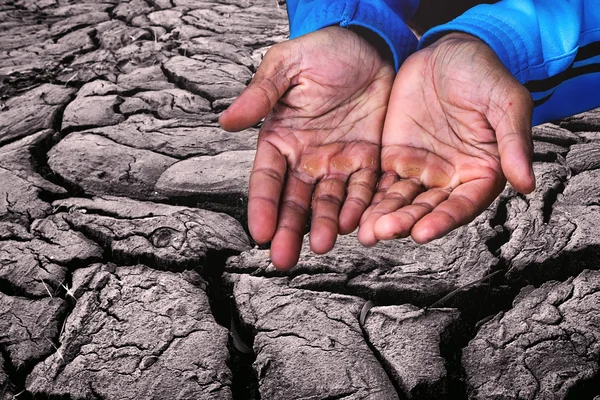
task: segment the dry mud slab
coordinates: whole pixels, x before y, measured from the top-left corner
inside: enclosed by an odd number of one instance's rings
[[[258,129],[228,134],[217,126],[218,115],[248,83],[269,46],[288,38],[287,19],[283,0],[133,0],[77,1],[15,0],[0,3],[0,399],[477,399],[600,399],[600,262],[600,111],[595,110],[534,129],[535,170],[539,187],[529,196],[518,195],[510,187],[475,221],[428,245],[418,246],[408,239],[361,248],[354,234],[339,238],[335,250],[321,257],[310,252],[306,239],[298,266],[286,273],[275,270],[265,249],[255,247],[246,232],[247,181]]]

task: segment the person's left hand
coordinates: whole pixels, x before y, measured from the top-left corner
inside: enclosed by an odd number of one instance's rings
[[[220,118],[221,125],[225,130],[236,131],[252,126],[266,116],[259,134],[255,159],[249,185],[248,224],[251,235],[257,243],[271,242],[271,260],[277,268],[288,269],[297,264],[310,209],[312,213],[310,245],[315,254],[330,251],[339,233],[350,233],[357,227],[362,213],[370,203],[378,177],[381,136],[387,103],[395,72],[391,61],[363,30],[360,34],[350,29],[333,26],[275,45],[269,50],[251,83]]]
[[[491,48],[475,37],[460,33],[453,33],[442,38],[432,45],[417,52],[407,59],[398,72],[391,94],[383,134],[381,159],[383,175],[379,183],[379,190],[361,220],[358,236],[361,243],[370,246],[382,240],[411,236],[418,243],[429,242],[472,220],[488,206],[504,188],[506,180],[520,193],[529,193],[535,188],[535,180],[532,169],[531,121],[533,104],[530,94],[503,65]]]

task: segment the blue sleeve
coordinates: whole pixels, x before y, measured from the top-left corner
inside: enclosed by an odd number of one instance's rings
[[[405,23],[415,13],[420,0],[288,0],[287,5],[290,28],[290,38],[294,38],[326,27],[336,25],[344,27],[356,26],[366,28],[377,34],[388,44],[393,55],[396,71],[405,59],[416,50],[417,39]]]
[[[423,47],[433,42],[443,35],[453,31],[465,32],[480,38],[494,50],[504,64],[531,93],[535,106],[533,118],[534,125],[568,116],[600,106],[600,0],[503,0],[493,5],[483,4],[472,8],[451,22],[433,28],[423,35],[418,47]]]

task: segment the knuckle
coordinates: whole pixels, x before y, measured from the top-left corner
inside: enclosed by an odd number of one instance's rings
[[[426,213],[433,211],[434,207],[434,206],[428,203],[422,202],[413,202],[412,205],[415,206],[419,207],[424,209]]]
[[[270,204],[275,207],[277,206],[278,202],[277,200],[271,197],[260,195],[253,194],[249,196],[249,201],[255,202],[254,201],[258,200],[269,203]]]
[[[390,200],[399,201],[404,203],[408,203],[408,199],[403,194],[396,192],[388,192],[386,195],[386,199]]]
[[[282,203],[282,208],[284,211],[292,213],[301,216],[307,215],[308,213],[308,209],[302,204],[292,199],[285,199]]]
[[[333,223],[331,224],[336,225],[338,224],[338,220],[332,216],[330,215],[317,215],[313,217],[313,223],[317,221],[323,221]]]
[[[374,191],[374,187],[368,183],[364,182],[360,181],[362,182],[354,182],[350,183],[349,188],[349,189],[356,190],[372,192]]]
[[[285,223],[281,223],[277,228],[278,232],[280,230],[286,230],[296,235],[302,236],[304,234],[303,230],[299,227],[294,225]]]
[[[261,178],[267,178],[274,181],[279,184],[283,184],[284,178],[279,171],[271,167],[261,167],[263,168],[258,168],[253,171],[252,174],[256,176],[261,176]]]
[[[369,204],[363,199],[359,197],[351,197],[346,200],[346,203],[354,203],[361,207],[362,208],[366,209],[367,208]]]
[[[322,203],[326,203],[331,204],[335,206],[340,206],[343,199],[339,197],[331,194],[326,193],[318,195],[314,198],[314,202],[315,204]]]

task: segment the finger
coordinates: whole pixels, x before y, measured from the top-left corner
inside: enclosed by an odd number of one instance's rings
[[[271,241],[275,233],[278,216],[279,199],[280,199],[286,171],[286,160],[272,144],[266,141],[259,141],[249,182],[248,219],[248,225],[250,233],[254,240],[259,243],[265,243]]]
[[[432,212],[426,215],[415,224],[411,232],[412,238],[418,243],[426,243],[443,236],[455,229],[470,222],[488,207],[501,191],[505,181],[491,178],[470,181],[462,184],[452,191],[448,199],[439,204]]]
[[[347,189],[347,195],[339,215],[339,234],[348,234],[352,232],[356,229],[363,214],[371,202],[374,194],[377,181],[377,174],[376,170],[370,169],[364,169],[353,174],[350,178]]]
[[[372,246],[376,244],[378,240],[374,231],[375,224],[380,217],[387,214],[392,213],[399,209],[412,203],[416,196],[423,191],[423,187],[414,180],[406,179],[408,180],[401,180],[393,184],[387,191],[384,198],[374,207],[367,218],[361,224],[358,234],[358,238],[361,243],[366,246]]]
[[[389,214],[381,216],[376,222],[374,226],[375,237],[379,240],[387,240],[408,237],[414,225],[441,203],[447,199],[450,193],[450,189],[430,189],[425,192],[417,196],[410,205],[405,206]]]
[[[518,191],[522,193],[529,193],[535,189],[535,178],[532,167],[533,155],[532,134],[531,136],[533,104],[530,93],[517,82],[508,90],[507,99],[499,104],[503,109],[496,112],[499,116],[495,118],[497,122],[493,120],[492,125],[495,129],[502,170],[510,184]]]
[[[318,183],[314,194],[312,206],[312,218],[310,236],[310,246],[312,251],[318,254],[322,254],[331,250],[335,243],[338,232],[338,223],[341,205],[344,199],[346,182],[340,179],[324,179]]]
[[[290,86],[290,81],[297,67],[298,58],[295,52],[289,51],[288,41],[285,45],[272,47],[266,54],[254,77],[248,86],[220,117],[219,122],[222,128],[228,131],[239,131],[250,127],[256,124],[268,114]]]
[[[370,205],[365,211],[361,217],[359,224],[362,225],[372,212],[375,208],[385,197],[387,190],[395,183],[400,179],[394,172],[390,172],[383,175],[379,180],[377,186],[377,190],[374,195]]]
[[[296,265],[300,252],[309,210],[310,203],[312,195],[313,185],[306,183],[292,175],[288,175],[285,185],[284,192],[280,202],[279,217],[276,231],[271,244],[271,259],[276,268],[286,270],[291,268]]]

